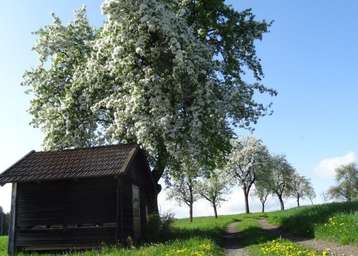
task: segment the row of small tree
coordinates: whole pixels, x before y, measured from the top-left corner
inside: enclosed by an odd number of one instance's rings
[[[250,213],[249,202],[249,195],[253,186],[255,186],[255,193],[260,200],[262,207],[262,211],[264,211],[267,200],[270,194],[277,196],[282,210],[285,208],[283,199],[286,197],[295,197],[297,201],[297,206],[300,206],[300,199],[305,198],[313,199],[316,196],[314,190],[309,180],[305,177],[299,174],[283,155],[272,155],[262,141],[252,137],[247,137],[234,141],[233,150],[229,156],[229,160],[226,168],[234,179],[235,183],[239,185],[243,191],[245,199],[245,207],[246,213]]]
[[[271,160],[272,167],[267,171],[266,175],[261,177],[255,184],[255,194],[259,199],[262,205],[262,212],[266,211],[265,210],[265,205],[269,196],[272,195],[276,196],[280,202],[281,210],[285,210],[284,202],[284,198],[294,197],[296,199],[297,205],[299,208],[301,199],[307,198],[312,201],[316,195],[314,190],[309,180],[305,177],[299,174],[287,161],[284,156],[273,156]]]
[[[180,178],[168,184],[170,188],[168,198],[177,200],[180,204],[184,204],[189,207],[189,214],[191,223],[193,219],[193,205],[199,198],[203,198],[209,202],[213,208],[214,214],[217,219],[218,216],[217,209],[224,200],[225,202],[225,195],[229,192],[230,184],[230,180],[228,175],[224,171],[219,169],[215,169],[215,170],[211,172],[209,176],[199,178],[197,177],[188,176],[183,173]]]
[[[231,187],[238,186],[242,189],[245,200],[245,209],[246,213],[250,213],[249,200],[249,194],[255,186],[255,194],[259,199],[262,205],[263,212],[269,195],[276,195],[281,205],[281,210],[284,210],[284,198],[291,197],[296,197],[298,207],[302,198],[308,198],[312,200],[315,196],[315,192],[310,182],[306,177],[299,175],[283,155],[272,155],[262,141],[250,136],[232,140],[232,150],[225,159],[221,168],[210,171],[193,172],[196,176],[184,171],[178,176],[167,180],[167,184],[169,188],[169,198],[176,199],[179,203],[183,203],[189,207],[190,219],[192,221],[194,202],[201,198],[207,200],[213,206],[214,213],[217,218],[217,208],[225,199],[225,195],[229,192]]]

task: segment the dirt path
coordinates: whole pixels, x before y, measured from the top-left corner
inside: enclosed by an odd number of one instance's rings
[[[268,223],[267,219],[261,219],[259,222],[262,229],[270,233],[275,236],[284,238],[292,241],[302,246],[316,250],[321,251],[329,249],[334,255],[341,256],[358,256],[358,247],[346,245],[340,245],[336,243],[332,242],[325,241],[313,239],[309,239],[290,235],[285,233],[280,230],[278,226]]]
[[[237,229],[239,222],[235,222],[230,224],[229,224],[226,230],[226,232],[224,236],[224,252],[226,256],[248,256],[245,249],[241,247],[240,248],[240,243],[239,241],[240,237],[240,233]]]

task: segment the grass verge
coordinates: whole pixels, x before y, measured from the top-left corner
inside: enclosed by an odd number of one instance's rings
[[[80,256],[96,256],[100,255],[111,256],[152,256],[156,255],[161,256],[173,256],[171,255],[185,256],[189,255],[194,256],[210,256],[223,255],[221,249],[214,243],[210,239],[192,238],[193,239],[181,240],[177,240],[159,244],[146,245],[139,248],[133,249],[106,247],[99,251],[90,251],[69,253],[63,255]],[[31,254],[32,256],[36,256],[41,254]],[[27,256],[30,254],[22,254]]]
[[[358,212],[348,214],[338,214],[334,215],[330,218],[329,218],[327,223],[318,225],[315,228],[315,237],[319,239],[327,240],[336,241],[342,244],[353,244],[358,245]]]
[[[292,234],[310,238],[316,238],[334,241],[343,244],[354,244],[358,245],[358,202],[351,203],[334,203],[303,207],[290,209],[286,211],[269,213],[268,218],[271,223],[280,225],[282,229]]]

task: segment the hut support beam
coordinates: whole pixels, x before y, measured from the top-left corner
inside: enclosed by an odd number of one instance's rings
[[[117,192],[116,201],[116,231],[115,236],[116,242],[119,242],[123,240],[123,213],[122,200],[123,202],[122,196],[123,190],[122,192],[122,187],[123,183],[121,178],[118,178],[117,185],[117,189],[116,194]]]
[[[9,229],[9,235],[8,252],[9,256],[13,256],[16,255],[16,216],[17,196],[17,183],[13,183],[12,186],[11,206],[10,222]]]

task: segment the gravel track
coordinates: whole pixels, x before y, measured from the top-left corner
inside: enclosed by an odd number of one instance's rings
[[[235,222],[228,225],[226,231],[224,235],[224,252],[226,256],[249,256],[244,248],[240,246],[240,233],[237,229],[239,222]]]

